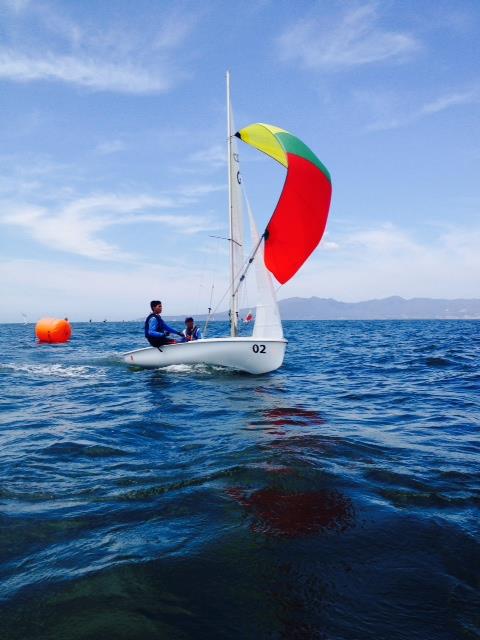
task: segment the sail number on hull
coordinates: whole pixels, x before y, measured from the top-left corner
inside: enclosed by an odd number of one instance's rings
[[[262,353],[262,354],[266,353],[266,345],[262,344],[254,344],[252,347],[253,352],[256,353]]]

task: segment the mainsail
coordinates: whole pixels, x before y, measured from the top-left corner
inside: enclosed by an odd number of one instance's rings
[[[244,238],[242,204],[241,181],[239,158],[235,135],[235,130],[230,96],[229,75],[227,71],[227,118],[228,162],[229,206],[229,218],[230,226],[229,230],[230,250],[230,314],[231,336],[238,336],[238,296],[236,292],[238,281],[240,277],[244,262]]]
[[[301,267],[319,243],[325,230],[331,199],[332,190],[329,172],[317,157],[301,140],[284,130],[271,125],[257,123],[242,129],[235,134],[238,138],[273,158],[288,169],[282,193],[264,234],[265,244],[265,265],[281,284],[286,283]]]

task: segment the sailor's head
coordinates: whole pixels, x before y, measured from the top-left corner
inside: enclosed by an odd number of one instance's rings
[[[162,305],[161,301],[157,300],[152,300],[150,303],[150,305],[152,312],[156,314],[160,314],[162,310]]]
[[[193,329],[194,325],[194,320],[192,317],[188,317],[186,318],[185,319],[185,324],[188,330],[189,329]]]

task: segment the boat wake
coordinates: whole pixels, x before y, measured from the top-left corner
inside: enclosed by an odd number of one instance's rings
[[[171,373],[181,374],[185,374],[189,375],[193,373],[196,374],[208,374],[229,373],[233,373],[236,371],[228,368],[214,365],[200,364],[176,364],[174,365],[169,365],[164,367],[160,367],[159,370]]]
[[[0,371],[4,370],[13,372],[19,374],[37,377],[46,377],[50,376],[62,378],[70,378],[93,379],[105,378],[107,374],[106,370],[95,367],[80,365],[67,366],[60,364],[38,364],[16,363],[5,363],[0,365]]]

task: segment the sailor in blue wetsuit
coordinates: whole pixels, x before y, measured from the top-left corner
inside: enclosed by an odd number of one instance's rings
[[[191,317],[187,317],[185,320],[186,327],[182,333],[185,342],[197,340],[202,339],[202,335],[200,330],[194,323],[194,319]]]
[[[150,306],[152,311],[147,317],[145,321],[145,337],[152,346],[157,347],[175,342],[168,337],[170,333],[175,334],[183,338],[183,334],[168,326],[161,317],[162,307],[162,303],[158,299],[150,302]]]

